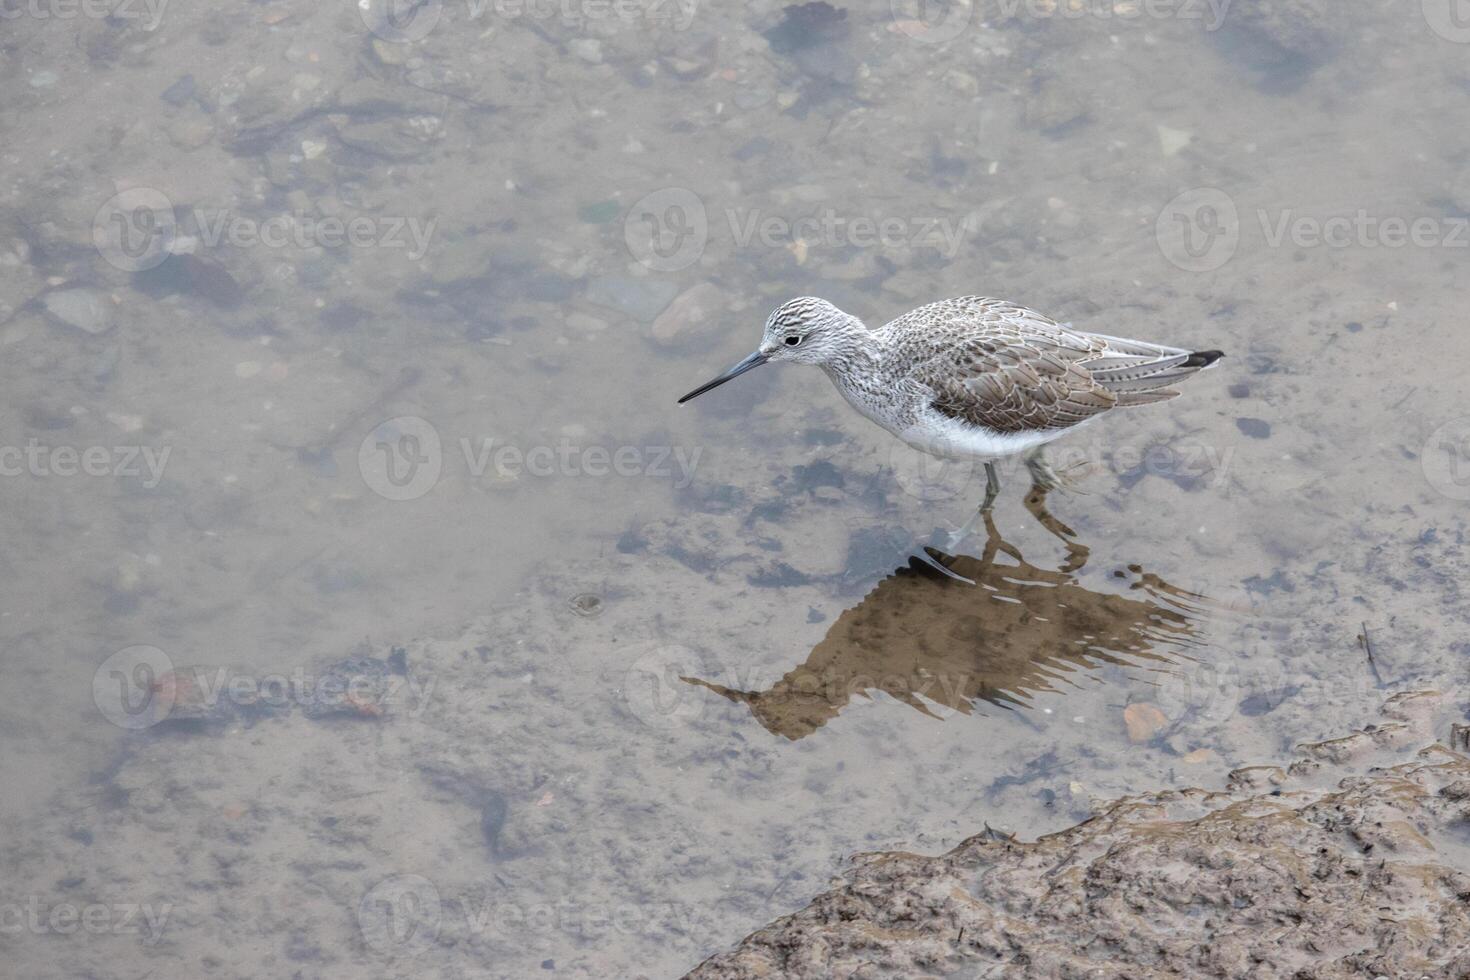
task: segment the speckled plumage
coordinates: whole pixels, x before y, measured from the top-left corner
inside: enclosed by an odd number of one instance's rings
[[[1199,352],[1080,331],[1019,305],[987,297],[969,296],[926,304],[870,332],[861,321],[820,298],[802,297],[783,304],[768,319],[760,348],[741,365],[683,399],[690,398],[766,360],[789,360],[820,365],[842,395],[860,412],[914,447],[941,456],[987,459],[1030,450],[1116,408],[1164,401],[1180,394],[1170,386],[1213,364],[1222,355],[1217,351]]]

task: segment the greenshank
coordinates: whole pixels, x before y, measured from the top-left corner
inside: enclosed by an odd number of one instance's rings
[[[981,511],[989,511],[1000,489],[994,460],[1020,453],[1039,490],[1060,484],[1040,453],[1043,445],[1115,409],[1150,404],[1174,398],[1180,393],[1172,387],[1224,357],[1219,350],[1195,351],[1078,330],[1022,306],[993,298],[969,296],[923,305],[875,330],[827,301],[813,297],[798,297],[778,307],[767,319],[759,348],[723,373],[679,399],[681,405],[768,361],[787,361],[818,365],[854,409],[914,448],[938,457],[984,461],[988,484]]]

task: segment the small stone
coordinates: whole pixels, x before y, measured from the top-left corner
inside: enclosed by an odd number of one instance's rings
[[[94,335],[105,333],[113,327],[113,307],[107,297],[95,290],[84,288],[75,288],[54,291],[46,294],[42,301],[45,311],[58,322]]]
[[[1168,724],[1168,719],[1157,706],[1144,702],[1130,704],[1124,711],[1124,719],[1130,743],[1138,744],[1148,742]]]
[[[243,361],[236,364],[234,370],[235,375],[239,378],[244,379],[252,378],[260,373],[262,369],[261,363],[257,361]]]
[[[603,60],[601,40],[593,38],[584,38],[571,41],[569,47],[576,56],[591,64],[601,64]]]
[[[578,217],[582,222],[590,224],[605,224],[615,220],[619,215],[622,209],[616,200],[609,199],[602,201],[586,204],[578,208]]]
[[[674,57],[665,60],[665,65],[679,80],[692,80],[698,78],[708,70],[708,64],[691,59]]]
[[[713,36],[699,43],[668,54],[661,58],[661,63],[666,70],[680,81],[694,81],[707,76],[713,71],[718,60],[719,50],[718,39]]]
[[[196,115],[173,120],[165,127],[170,139],[177,148],[185,150],[197,149],[211,142],[214,136],[214,129],[208,118]]]
[[[945,74],[945,82],[954,90],[965,96],[976,96],[979,92],[979,83],[975,76],[959,70],[951,70]]]
[[[1157,130],[1163,154],[1167,157],[1173,157],[1192,142],[1193,134],[1189,131],[1176,129],[1162,125],[1158,125]]]
[[[742,110],[750,110],[761,107],[772,100],[773,94],[771,90],[762,87],[745,85],[737,89],[733,98],[735,105]]]
[[[184,74],[160,94],[161,99],[171,105],[181,107],[193,99],[197,89],[196,82],[192,74]]]
[[[573,329],[591,332],[598,332],[606,329],[608,325],[605,320],[583,313],[575,312],[568,315],[565,321],[567,326]]]
[[[1217,757],[1213,750],[1206,748],[1200,748],[1192,751],[1182,756],[1182,761],[1187,764],[1194,765],[1202,764],[1210,762]]]
[[[1239,431],[1250,438],[1263,439],[1269,438],[1272,430],[1269,422],[1256,418],[1242,417],[1236,419],[1236,424]]]
[[[328,148],[327,142],[316,140],[303,140],[301,144],[301,149],[304,159],[309,160],[314,160],[320,157]]]
[[[34,73],[29,80],[29,84],[35,88],[47,88],[55,85],[60,78],[55,72],[45,70]]]
[[[721,290],[710,282],[704,282],[687,289],[671,302],[652,324],[650,335],[656,343],[668,346],[696,335],[708,332],[719,325],[719,315],[725,306],[725,297]]]
[[[139,431],[143,426],[144,422],[142,416],[111,412],[106,415],[107,421],[125,433],[131,433]]]
[[[380,39],[375,39],[372,43],[372,51],[379,62],[387,66],[394,67],[402,65],[408,60],[411,50],[410,46],[397,43],[393,43]]]

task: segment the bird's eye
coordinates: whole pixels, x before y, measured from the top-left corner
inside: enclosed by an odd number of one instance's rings
[[[787,346],[794,347],[799,345],[801,341],[801,337],[796,335],[790,335],[784,338],[784,342]]]

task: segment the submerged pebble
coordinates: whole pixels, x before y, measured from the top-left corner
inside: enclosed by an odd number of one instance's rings
[[[44,309],[56,321],[94,335],[105,333],[113,327],[113,308],[108,298],[98,291],[85,288],[62,289],[46,294],[42,301]]]

